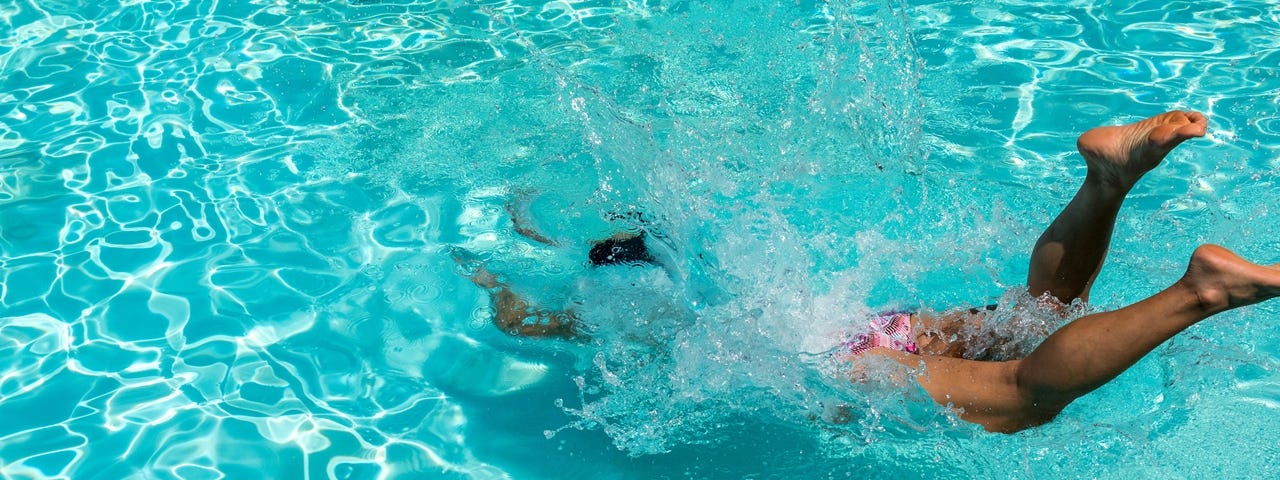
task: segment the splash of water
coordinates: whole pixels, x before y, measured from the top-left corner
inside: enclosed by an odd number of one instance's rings
[[[710,442],[719,426],[743,415],[782,418],[806,428],[835,402],[883,408],[848,383],[829,359],[835,332],[869,313],[864,305],[866,277],[832,286],[832,265],[848,265],[848,250],[838,247],[848,204],[823,204],[828,197],[847,197],[855,182],[890,183],[913,171],[920,127],[914,85],[919,74],[906,38],[905,20],[889,5],[831,5],[805,17],[782,7],[745,6],[743,10],[764,9],[791,22],[759,22],[747,29],[732,22],[751,15],[699,5],[684,13],[633,25],[615,48],[638,66],[615,79],[594,68],[568,68],[531,46],[530,51],[558,86],[568,114],[578,120],[598,182],[593,204],[618,210],[638,203],[675,254],[669,268],[579,291],[583,322],[590,325],[594,352],[579,379],[579,404],[565,409],[582,420],[575,427],[602,427],[622,450],[638,455],[665,451],[675,444]],[[779,73],[737,71],[737,65],[777,64]],[[672,35],[665,52],[654,51],[653,34]],[[705,72],[687,70],[701,62],[718,66]],[[875,430],[880,420],[864,420],[859,428]],[[762,29],[771,40],[757,44]],[[716,31],[709,39],[696,32]]]

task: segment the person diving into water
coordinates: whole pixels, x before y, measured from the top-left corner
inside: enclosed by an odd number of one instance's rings
[[[915,379],[936,403],[952,408],[961,419],[980,425],[989,431],[1011,433],[1051,422],[1068,404],[1117,377],[1158,346],[1189,327],[1216,314],[1280,296],[1280,264],[1256,265],[1218,245],[1202,245],[1193,251],[1183,276],[1148,298],[1116,310],[1085,315],[1056,330],[1028,354],[1020,358],[991,361],[963,358],[967,348],[963,336],[945,335],[967,322],[981,322],[984,312],[976,308],[940,315],[918,312],[891,312],[869,318],[871,333],[841,343],[851,361],[863,356],[881,356],[915,369]],[[1206,135],[1207,119],[1199,112],[1170,111],[1128,125],[1095,127],[1079,137],[1076,145],[1088,168],[1081,188],[1037,240],[1031,254],[1027,286],[1031,296],[1064,307],[1076,301],[1086,302],[1107,255],[1117,215],[1126,197],[1140,179],[1185,140]],[[575,312],[544,309],[530,304],[481,266],[470,276],[475,284],[490,290],[495,309],[494,324],[510,334],[531,337],[571,337],[582,335]],[[590,264],[653,263],[641,234],[620,234],[593,245]],[[536,240],[554,244],[517,219],[516,230]]]

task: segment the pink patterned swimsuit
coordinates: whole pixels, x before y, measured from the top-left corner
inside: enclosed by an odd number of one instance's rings
[[[913,354],[918,353],[911,322],[912,313],[903,311],[895,311],[880,314],[870,319],[868,332],[845,340],[841,343],[852,355],[860,355],[874,348],[882,347],[889,348]]]

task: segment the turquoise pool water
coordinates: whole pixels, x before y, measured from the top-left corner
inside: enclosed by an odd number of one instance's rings
[[[1197,243],[1221,243],[1256,261],[1280,262],[1280,69],[1280,11],[1267,1],[1143,2],[719,2],[114,1],[84,2],[0,0],[0,470],[6,478],[997,478],[1274,478],[1280,468],[1280,303],[1238,310],[1196,326],[1154,352],[1122,377],[1073,405],[1053,424],[1014,435],[983,434],[890,378],[851,384],[826,354],[842,325],[880,308],[1016,304],[1030,246],[1084,174],[1072,142],[1088,126],[1134,120],[1174,107],[1209,114],[1210,137],[1189,143],[1143,181],[1123,210],[1109,263],[1094,291],[1094,308],[1112,308],[1143,298],[1177,278]],[[545,304],[577,303],[599,333],[587,343],[516,340],[493,328],[488,295],[466,278],[479,264]],[[609,216],[640,210],[661,229],[669,270],[586,272],[581,263],[589,241],[632,226]],[[561,244],[550,248],[515,234],[510,209]],[[831,403],[851,404],[854,422],[837,426],[819,420]],[[1053,321],[1032,314],[1023,339],[1033,343]]]

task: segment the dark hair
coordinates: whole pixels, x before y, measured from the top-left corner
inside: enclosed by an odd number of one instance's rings
[[[593,245],[589,253],[589,261],[591,265],[596,266],[623,264],[654,263],[654,259],[649,253],[645,245],[644,239],[645,235],[643,231],[638,235],[620,239],[614,238],[605,239]]]

